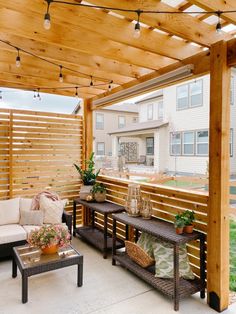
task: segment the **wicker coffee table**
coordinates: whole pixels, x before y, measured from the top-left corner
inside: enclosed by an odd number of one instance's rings
[[[26,303],[28,300],[28,277],[45,272],[65,267],[74,265],[78,265],[77,280],[77,286],[81,287],[83,283],[83,257],[78,251],[74,249],[71,245],[65,248],[61,248],[58,253],[49,255],[42,255],[40,250],[34,247],[30,247],[29,245],[25,245],[21,246],[15,247],[13,249],[12,276],[14,279],[17,275],[17,265],[22,275],[22,303]]]

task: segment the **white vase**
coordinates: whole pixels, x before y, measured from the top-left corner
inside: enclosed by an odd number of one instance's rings
[[[80,189],[80,191],[79,196],[81,200],[86,200],[87,196],[91,194],[91,191],[93,187],[93,185],[82,185]]]

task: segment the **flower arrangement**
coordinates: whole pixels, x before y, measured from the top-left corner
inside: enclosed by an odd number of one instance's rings
[[[63,247],[69,244],[70,242],[70,234],[68,230],[64,227],[60,225],[50,225],[48,226],[42,226],[40,229],[36,230],[32,230],[29,235],[28,240],[27,240],[30,245],[38,247],[43,249],[46,247],[50,247],[56,245],[60,246],[58,247]]]

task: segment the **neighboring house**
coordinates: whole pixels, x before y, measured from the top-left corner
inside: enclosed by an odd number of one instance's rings
[[[137,102],[139,114],[139,123],[134,126],[127,127],[122,130],[116,130],[111,132],[114,147],[116,147],[117,138],[121,142],[127,137],[134,137],[138,142],[138,152],[139,158],[145,156],[147,165],[153,164],[156,170],[160,172],[165,172],[189,174],[205,174],[207,170],[209,141],[209,99],[210,79],[208,74],[206,76],[168,87],[143,98]],[[232,71],[231,94],[231,125],[230,136],[231,174],[236,174],[236,164],[235,162],[236,150],[234,143],[236,128],[236,109],[235,94],[236,74]]]
[[[94,151],[96,156],[112,156],[112,139],[109,134],[112,130],[117,129],[121,130],[126,127],[132,125],[136,124],[138,121],[138,112],[136,104],[131,104],[122,104],[122,106],[118,105],[114,105],[108,108],[97,110],[93,112],[93,117],[94,125],[93,129],[94,139]],[[132,143],[135,143],[136,141],[132,139]],[[129,142],[129,139],[126,141]]]

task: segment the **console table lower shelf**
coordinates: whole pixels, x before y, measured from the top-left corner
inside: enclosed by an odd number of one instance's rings
[[[109,234],[105,235],[106,239],[106,241],[104,241],[104,231],[92,226],[82,226],[84,227],[80,227],[76,228],[75,233],[77,234],[83,239],[98,249],[103,252],[111,251],[112,249],[112,238]],[[122,241],[117,240],[116,243],[116,248],[118,249],[124,247],[124,242]]]
[[[113,256],[113,259],[118,262],[123,266],[151,285],[168,296],[172,299],[175,297],[174,292],[174,283],[173,279],[164,279],[155,277],[154,272],[143,268],[130,259],[126,253],[116,253],[118,254]],[[179,297],[182,298],[189,296],[198,292],[202,289],[202,284],[200,279],[186,280],[180,277],[179,286]]]

